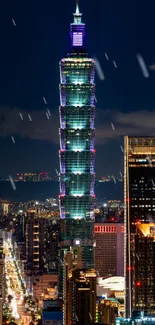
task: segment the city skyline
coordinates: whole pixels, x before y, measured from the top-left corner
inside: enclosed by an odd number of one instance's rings
[[[0,29],[1,50],[0,103],[6,101],[0,112],[0,141],[2,156],[0,163],[0,174],[7,173],[7,177],[2,178],[0,182],[0,272],[2,280],[0,284],[0,325],[75,325],[104,324],[111,325],[144,323],[155,324],[155,185],[154,172],[155,162],[154,99],[155,47],[151,42],[154,38],[152,31],[151,15],[146,19],[147,12],[139,0],[134,4],[128,2],[105,4],[100,0],[95,5],[88,0],[68,0],[67,5],[64,1],[62,5],[38,4],[37,8],[18,4],[11,6],[7,12],[4,5],[0,14],[0,26],[4,29],[6,14],[10,17],[12,29],[8,27],[3,36]],[[14,51],[10,60],[8,55],[4,55],[7,48],[11,50],[8,43]],[[96,174],[101,176],[101,172],[112,176],[96,178]],[[25,31],[25,16],[29,22]],[[124,202],[122,202],[123,188],[124,183]],[[27,172],[18,173],[26,168]],[[69,21],[70,29],[66,26]]]
[[[71,14],[74,10],[74,1],[69,0],[66,5],[64,1],[59,9],[59,3],[54,5],[55,14],[51,18],[52,4],[47,2],[46,7],[42,5],[32,6],[31,11],[24,4],[24,16],[22,6],[18,4],[6,8],[6,4],[2,4],[1,17],[1,28],[0,37],[2,50],[0,55],[1,59],[0,94],[0,143],[3,156],[0,165],[2,176],[15,173],[19,170],[54,170],[58,167],[58,140],[57,129],[59,124],[58,117],[59,95],[57,89],[59,78],[56,68],[59,58],[64,55],[63,48],[69,46],[69,41],[66,37]],[[154,72],[148,68],[154,64],[155,58],[154,41],[154,35],[152,26],[154,7],[144,8],[139,0],[134,4],[129,3],[116,5],[113,0],[111,5],[99,0],[95,6],[85,1],[81,1],[80,6],[85,16],[85,20],[89,26],[87,41],[87,47],[90,54],[98,59],[105,75],[105,81],[97,79],[97,86],[96,147],[97,151],[96,164],[97,173],[101,175],[101,169],[108,173],[123,171],[123,154],[120,147],[123,143],[122,135],[129,134],[152,134],[154,127],[153,123],[154,115]],[[144,59],[151,78],[144,78],[136,57],[137,52],[141,54]],[[94,16],[98,17],[98,25],[90,24]],[[48,119],[46,113],[48,108],[52,116]],[[105,58],[105,53],[108,53],[109,61]],[[113,64],[113,60],[117,63],[117,70]],[[115,166],[113,166],[113,159],[115,155]],[[17,58],[20,52],[20,63]],[[56,33],[54,27],[57,23]],[[142,21],[145,16],[145,22]]]

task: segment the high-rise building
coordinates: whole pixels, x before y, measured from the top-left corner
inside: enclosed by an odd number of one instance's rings
[[[94,184],[95,178],[94,167],[95,155],[94,142],[95,132],[94,128],[95,106],[95,86],[94,82],[95,70],[95,61],[87,56],[84,46],[85,24],[81,21],[82,15],[79,11],[78,2],[74,16],[74,22],[70,25],[71,43],[71,49],[67,56],[60,61],[60,204],[61,230],[61,251],[63,259],[63,250],[70,250],[70,246],[82,246],[83,267],[93,267],[94,263],[93,254],[93,233],[94,211]],[[63,287],[59,288],[61,294]],[[60,282],[62,284],[62,277]]]
[[[113,298],[104,299],[101,297],[102,298],[97,298],[96,305],[96,323],[101,324],[111,325],[115,325],[115,320],[117,316],[118,318],[119,304],[119,303],[117,299]]]
[[[47,220],[46,224],[45,233],[45,237],[44,241],[45,247],[45,253],[44,257],[46,261],[46,265],[48,272],[58,272],[58,260],[59,248],[60,230],[60,223],[58,220],[53,222],[53,220]]]
[[[76,325],[81,324],[86,325],[90,323],[94,323],[96,320],[96,273],[95,269],[80,269],[76,268],[78,269],[73,269],[69,271],[67,284],[68,282],[68,295],[65,299],[69,299],[68,302],[67,317],[67,321],[64,322],[65,325],[71,324],[72,325]]]
[[[98,273],[99,278],[100,277],[115,276],[124,276],[124,224],[116,223],[95,223],[94,226],[95,250],[94,248],[95,262],[95,267]]]
[[[126,315],[130,317],[133,310],[143,309],[146,313],[151,311],[150,310],[149,304],[152,304],[149,290],[151,290],[151,281],[155,282],[155,275],[151,276],[149,285],[146,274],[150,274],[152,266],[148,263],[145,263],[145,272],[138,266],[140,262],[139,259],[139,251],[141,251],[141,257],[143,261],[146,255],[146,251],[150,249],[150,244],[153,250],[152,242],[150,243],[151,239],[145,239],[142,234],[134,238],[136,234],[138,224],[146,224],[155,222],[155,177],[154,179],[155,171],[155,137],[130,137],[126,136],[124,144],[124,171],[125,175],[124,180],[124,202],[125,232],[125,239],[124,243],[125,249],[124,253],[125,255],[125,270],[126,292]],[[139,291],[143,290],[143,299],[141,294],[136,293],[136,298],[135,295],[135,288],[136,286],[140,287]],[[133,252],[135,256],[135,262],[132,256]],[[143,286],[138,285],[143,281]],[[136,240],[135,244],[131,241]],[[133,250],[133,243],[134,245],[134,253]]]
[[[140,223],[142,224],[137,224],[136,229],[136,234],[131,234],[131,255],[132,283],[131,281],[133,295],[132,296],[132,308],[135,310],[143,310],[145,314],[151,315],[155,316],[155,288],[154,284],[155,278],[155,223],[151,224],[144,224]]]
[[[13,233],[16,237],[16,242],[19,242],[24,240],[25,234],[25,215],[23,214],[20,214],[13,216]]]
[[[64,321],[64,325],[71,324],[72,324],[73,316],[71,311],[72,311],[73,300],[72,289],[72,283],[70,280],[72,273],[73,270],[76,269],[80,269],[82,266],[82,249],[79,247],[72,247],[72,251],[66,252],[64,257],[63,270],[63,287],[64,297],[63,301]]]
[[[36,212],[35,210],[31,210],[27,212],[26,225],[26,251],[27,269],[33,273],[34,272],[36,273],[44,270],[44,254],[45,226],[45,219],[39,217]]]

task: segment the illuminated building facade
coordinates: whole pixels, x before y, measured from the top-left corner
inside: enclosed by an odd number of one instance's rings
[[[79,8],[77,4],[73,22],[70,27],[71,41],[72,48],[68,56],[60,61],[60,152],[60,201],[61,233],[61,246],[62,250],[69,250],[71,246],[77,245],[83,247],[83,267],[93,267],[94,263],[93,252],[93,233],[94,211],[94,187],[95,175],[94,171],[95,153],[94,144],[95,132],[94,127],[95,107],[94,103],[95,99],[95,86],[94,82],[95,70],[95,60],[88,58],[87,54],[84,49],[84,44],[85,24],[82,23],[81,18],[82,14],[79,12]]]
[[[61,309],[61,306],[59,305],[59,301],[55,300],[44,300],[42,315],[42,325],[62,325],[63,323],[63,313]]]
[[[94,226],[95,250],[94,248],[95,256],[95,267],[98,272],[98,276],[100,277],[113,276],[124,276],[124,224],[116,223],[95,223]]]
[[[16,180],[19,181],[30,182],[41,181],[45,181],[49,180],[49,176],[48,172],[44,172],[34,173],[26,172],[28,173],[18,173],[16,176]]]
[[[155,285],[154,287],[155,279],[155,223],[149,224],[137,224],[136,229],[136,234],[131,234],[131,265],[132,271],[131,278],[132,290],[133,294],[132,299],[132,310],[143,310],[145,314],[155,316]]]
[[[44,243],[45,245],[45,254],[44,256],[46,260],[46,265],[48,272],[54,272],[58,273],[58,260],[59,248],[60,230],[60,224],[58,220],[53,222],[53,220],[49,220],[46,222],[45,235]]]
[[[16,242],[21,242],[25,240],[25,229],[26,231],[25,222],[25,215],[23,214],[19,214],[14,216],[12,225],[13,227],[13,233],[16,237]]]
[[[119,299],[124,300],[125,296],[125,281],[124,277],[120,276],[116,276],[112,277],[97,277],[97,297],[101,297],[105,299],[107,298],[114,297],[117,299]]]
[[[119,305],[119,301],[114,298],[102,299],[104,298],[97,298],[96,305],[96,323],[110,325],[115,325],[115,322],[117,316],[118,318]]]
[[[82,266],[82,251],[81,247],[72,247],[72,250],[65,253],[64,259],[63,270],[63,280],[64,304],[63,303],[64,309],[63,307],[64,315],[64,325],[72,324],[73,316],[71,312],[72,310],[73,302],[72,287],[72,283],[70,280],[72,276],[72,271],[75,269],[80,269]]]
[[[44,244],[45,236],[45,220],[41,218],[39,218],[35,211],[32,210],[27,212],[26,223],[26,250],[27,270],[36,273],[44,270],[44,252],[45,248]]]
[[[145,271],[138,267],[138,263],[143,263],[145,257],[153,239],[145,238],[144,234],[134,238],[136,234],[138,224],[146,224],[155,222],[155,177],[154,179],[155,171],[155,137],[130,137],[126,136],[124,144],[124,200],[125,234],[125,238],[124,245],[125,247],[124,254],[126,258],[124,263],[126,288],[126,316],[131,317],[132,312],[135,308],[137,309],[145,310],[146,313],[151,311],[150,310],[149,304],[152,304],[152,298],[149,298],[148,294],[148,290],[151,290],[152,274],[150,269],[152,266],[147,263],[144,264]],[[137,292],[143,291],[143,299],[141,294],[137,293],[136,286],[140,287]],[[136,250],[141,251],[141,257],[139,258]],[[146,274],[151,275],[148,281],[147,279]],[[133,248],[134,249],[135,261],[133,258]],[[147,304],[145,301],[149,299]],[[135,243],[131,242],[135,240]],[[143,282],[141,287],[141,281]],[[150,259],[149,254],[148,257]],[[150,284],[148,284],[149,280]]]
[[[68,301],[67,316],[64,323],[66,325],[70,324],[73,325],[77,325],[79,324],[86,325],[90,323],[94,323],[96,320],[96,273],[95,269],[80,269],[76,268],[78,269],[73,269],[69,271],[68,275],[67,286],[68,295],[65,299]]]
[[[132,317],[128,318],[116,318],[116,320],[115,324],[118,325],[134,325],[139,324],[144,325],[148,324],[146,325],[155,325],[155,317],[146,317],[144,314],[144,312],[135,312],[137,311],[133,312]]]

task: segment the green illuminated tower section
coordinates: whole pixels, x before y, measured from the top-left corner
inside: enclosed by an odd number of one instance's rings
[[[94,201],[95,197],[94,192],[95,172],[94,174],[95,152],[94,146],[95,132],[94,126],[95,110],[94,102],[95,98],[95,86],[94,82],[95,70],[95,61],[87,56],[83,45],[84,41],[85,27],[81,20],[82,15],[77,4],[74,16],[74,22],[70,25],[71,43],[72,47],[70,53],[60,61],[60,150],[59,154],[60,158],[60,213],[62,221],[61,234],[61,248],[68,250],[74,246],[82,246],[83,267],[93,267],[94,263],[93,254],[93,234],[94,212]]]

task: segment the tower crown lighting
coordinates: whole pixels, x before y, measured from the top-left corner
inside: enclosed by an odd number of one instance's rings
[[[70,25],[70,29],[71,37],[72,47],[83,47],[84,38],[85,30],[85,24],[83,24],[81,19],[82,15],[79,10],[79,5],[77,0],[76,5],[76,10],[74,14],[73,13],[74,18],[74,22]]]

